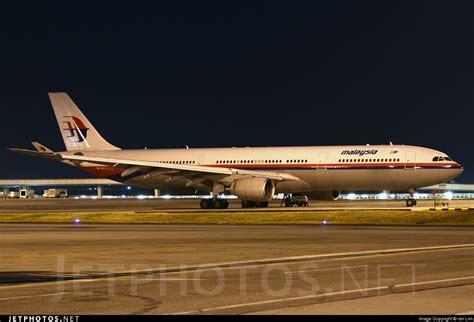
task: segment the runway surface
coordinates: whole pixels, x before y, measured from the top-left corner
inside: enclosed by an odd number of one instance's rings
[[[5,213],[13,213],[36,212],[46,213],[65,212],[102,212],[109,211],[118,212],[122,211],[151,212],[156,211],[165,212],[202,211],[199,206],[200,199],[144,199],[142,200],[136,199],[31,199],[0,199],[0,214]],[[294,207],[290,208],[280,207],[281,200],[274,200],[270,202],[269,208],[258,208],[242,209],[239,200],[229,200],[230,204],[228,211],[266,211],[270,210],[275,211],[292,211],[296,210],[308,211],[324,209],[407,209],[404,200],[362,200],[352,201],[348,200],[328,201],[309,201],[310,207]],[[453,200],[450,204],[451,207],[474,207],[474,200]],[[419,200],[418,204],[415,208],[426,208],[433,207],[433,200]],[[217,209],[203,211],[223,211]]]
[[[474,284],[474,229],[470,227],[405,227],[295,226],[113,225],[63,225],[6,224],[0,226],[0,314],[167,314],[171,313],[194,314],[273,312],[278,309],[306,306],[321,302],[321,313],[354,313],[349,300],[364,297],[377,298],[388,308],[396,304],[382,298],[396,294],[406,297],[414,290],[419,292],[445,292],[446,287],[460,287],[459,292],[466,292],[463,287]],[[472,303],[472,297],[460,297],[448,314],[465,311],[467,305]],[[413,311],[413,302],[406,300],[407,313]],[[362,313],[373,305],[369,302],[355,313]],[[404,313],[402,301],[397,303],[400,313]],[[336,301],[342,305],[329,306]]]

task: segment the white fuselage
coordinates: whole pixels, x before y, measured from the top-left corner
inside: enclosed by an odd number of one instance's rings
[[[88,156],[148,161],[188,165],[196,165],[288,173],[302,180],[276,183],[276,192],[295,192],[341,190],[365,191],[388,190],[398,191],[423,187],[445,182],[461,174],[464,168],[458,163],[453,161],[444,153],[428,148],[404,145],[374,145],[372,146],[329,146],[295,147],[241,148],[205,148],[175,149],[121,150],[108,151],[90,150],[80,150],[81,154]],[[110,166],[84,162],[77,166],[86,171],[124,183],[146,188],[160,188],[175,189],[184,188],[189,181],[189,177],[172,176],[168,175],[151,176],[146,169],[124,176],[122,170]],[[213,188],[202,184],[195,187],[204,190]],[[68,151],[63,154],[73,154],[78,151]],[[434,161],[440,156],[442,161]]]

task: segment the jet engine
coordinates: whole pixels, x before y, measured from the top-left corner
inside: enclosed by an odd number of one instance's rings
[[[339,199],[341,191],[333,190],[331,191],[317,191],[309,193],[307,193],[307,195],[310,199],[328,201],[335,200]]]
[[[230,190],[232,194],[236,195],[239,199],[249,201],[263,202],[271,200],[272,197],[275,191],[275,185],[272,180],[266,178],[255,177],[251,178],[246,178],[238,180],[231,185]]]

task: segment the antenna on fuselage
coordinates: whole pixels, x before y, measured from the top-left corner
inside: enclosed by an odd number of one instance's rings
[[[393,145],[393,144],[390,140],[389,142],[392,147]]]
[[[186,145],[186,149],[189,149],[189,147],[190,146]]]

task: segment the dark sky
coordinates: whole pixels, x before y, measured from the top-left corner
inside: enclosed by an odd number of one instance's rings
[[[465,171],[457,182],[474,183],[474,49],[474,1],[376,1],[246,2],[158,1],[98,2],[88,5],[81,1],[41,2],[38,8],[3,8],[0,14],[0,140],[0,178],[49,178],[86,176],[78,170],[53,162],[10,153],[3,149],[8,146],[30,147],[29,141],[36,140],[55,150],[65,149],[47,95],[47,91],[66,91],[106,139],[121,148],[210,147],[245,146],[384,144],[389,142],[425,146],[443,151],[465,166]]]

